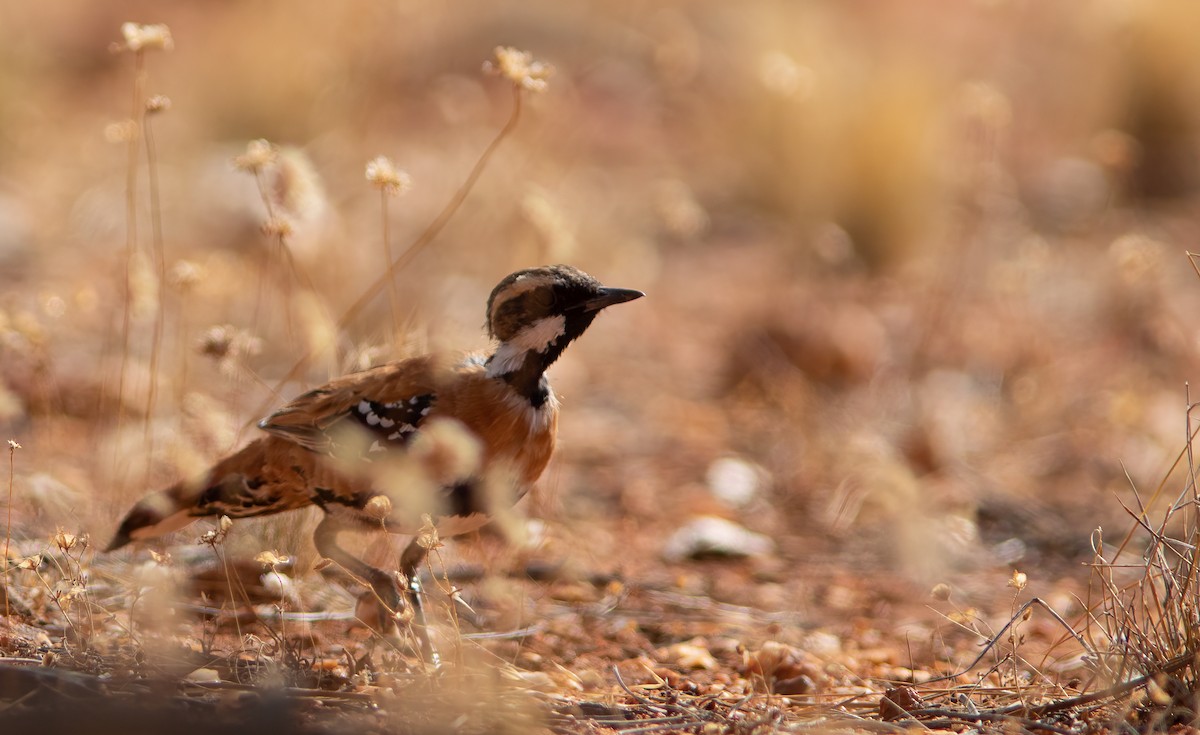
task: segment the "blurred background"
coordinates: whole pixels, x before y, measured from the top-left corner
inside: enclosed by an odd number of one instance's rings
[[[484,301],[493,285],[513,269],[569,261],[612,285],[641,289],[650,297],[604,316],[552,371],[564,405],[561,452],[524,512],[547,521],[546,554],[647,578],[670,573],[679,584],[748,604],[836,616],[889,603],[883,589],[960,577],[965,589],[995,587],[1015,566],[1029,571],[1033,593],[1078,590],[1096,526],[1123,532],[1136,489],[1147,503],[1186,443],[1188,385],[1197,365],[1200,282],[1186,251],[1195,248],[1200,188],[1200,6],[1183,0],[1066,2],[482,2],[110,2],[0,4],[0,439],[13,438],[15,537],[42,540],[60,526],[105,542],[126,502],[231,450],[278,400],[270,391],[312,346],[338,330],[337,349],[324,351],[280,391],[285,397],[342,372],[430,348],[483,348]],[[391,252],[397,256],[442,210],[511,113],[510,85],[480,71],[498,44],[524,49],[556,69],[544,93],[526,95],[521,118],[447,228],[396,276],[397,315],[384,292],[340,331],[333,325],[383,270],[380,196],[363,177],[365,162],[384,154],[413,177],[411,191],[389,202]],[[112,52],[124,21],[168,24],[175,49],[145,52],[146,95],[167,95],[171,108],[152,117],[155,182],[139,145],[136,248],[128,250],[129,145],[120,133],[134,94],[134,54]],[[749,566],[692,568],[663,547],[695,516],[719,516],[766,538],[768,552]],[[261,230],[266,213],[255,179],[231,162],[259,137],[281,148],[265,187],[289,223],[288,256]],[[268,543],[301,553],[305,534],[270,525]],[[161,215],[163,274],[154,268],[154,211]],[[1180,471],[1166,485],[1172,499],[1185,478]]]

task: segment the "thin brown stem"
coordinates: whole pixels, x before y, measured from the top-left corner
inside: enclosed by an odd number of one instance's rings
[[[274,261],[268,248],[264,252],[263,266],[259,273],[259,281],[252,321],[255,330],[261,333],[266,329],[259,321],[268,286],[272,279],[272,265]],[[268,193],[261,168],[253,171],[256,185],[265,208],[268,223],[273,223],[275,219],[274,207]]]
[[[310,276],[297,261],[288,243],[287,231],[269,192],[262,168],[254,170],[255,181],[267,215],[267,226],[278,254],[268,252],[265,265],[260,276],[258,298],[256,303],[254,321],[256,330],[263,332],[266,328],[258,323],[265,290],[272,281],[274,260],[278,260],[283,266],[283,270],[277,274],[285,303],[285,332],[289,338],[295,338],[294,315],[296,303],[295,284],[299,285],[306,293],[316,294],[316,288]],[[318,348],[310,348],[310,354],[324,349],[329,345],[322,345]],[[323,302],[321,311],[325,311]]]
[[[117,433],[119,434],[123,424],[126,382],[131,348],[133,295],[133,271],[138,245],[137,197],[139,153],[138,139],[141,134],[140,120],[142,116],[145,83],[146,79],[145,52],[139,49],[135,54],[135,69],[131,107],[126,179],[126,258],[122,328],[122,355],[118,385],[117,406]]]
[[[4,566],[4,593],[5,615],[6,619],[10,616],[8,588],[9,562],[10,547],[12,532],[13,489],[14,483],[15,451],[20,445],[15,440],[9,440],[9,447],[10,453],[8,488],[6,532],[3,562]]]
[[[390,268],[392,261],[389,232],[389,221],[388,192],[385,187],[380,187],[381,203],[381,215],[382,247],[383,263],[386,269]],[[399,298],[396,281],[391,277],[388,281],[388,292],[392,323],[392,339],[395,339],[399,331],[400,316],[399,311]]]
[[[515,129],[520,119],[522,104],[522,89],[513,84],[513,106],[509,119],[485,149],[462,184],[438,215],[416,239],[395,259],[381,276],[362,292],[359,298],[346,310],[336,324],[332,334],[338,333],[354,320],[378,295],[383,288],[427,246],[437,237],[460,208],[472,190],[499,146]],[[276,384],[276,394],[279,387],[295,379],[302,373],[318,350],[327,348],[329,344],[310,348]],[[263,404],[254,415],[264,413],[268,406]]]
[[[153,436],[151,430],[151,423],[157,399],[159,362],[164,327],[165,311],[164,291],[166,279],[166,271],[156,145],[150,118],[152,114],[143,110],[143,134],[146,150],[152,232],[152,245],[157,283],[155,312],[149,366],[147,401],[143,415],[143,442],[146,448],[146,485],[149,480],[150,460],[153,456]]]
[[[1090,648],[1085,640],[1049,605],[1035,596],[1015,610],[1010,619],[999,631],[990,637],[984,647],[974,660],[957,672],[929,679],[926,683],[930,683],[953,680],[973,669],[1001,640],[1005,633],[1016,626],[1021,620],[1025,612],[1035,606],[1040,607],[1051,615],[1060,626],[1090,654],[1094,655],[1094,651]]]

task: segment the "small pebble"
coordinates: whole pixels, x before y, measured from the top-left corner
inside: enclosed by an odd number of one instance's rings
[[[706,483],[711,494],[718,499],[735,507],[742,507],[756,498],[765,482],[766,473],[762,468],[755,464],[737,457],[722,457],[712,462],[706,471]]]
[[[770,554],[774,549],[774,542],[766,536],[752,532],[729,520],[712,516],[702,516],[692,520],[672,534],[663,547],[662,556],[669,561],[675,561],[706,556],[743,557]]]

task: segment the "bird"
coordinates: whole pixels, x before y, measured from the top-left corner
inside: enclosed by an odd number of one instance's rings
[[[485,328],[495,345],[489,352],[420,355],[342,376],[291,401],[257,423],[264,434],[200,474],[143,497],[126,513],[106,551],[176,531],[204,516],[225,516],[233,519],[272,514],[315,505],[325,513],[312,534],[317,552],[366,584],[379,600],[379,629],[387,631],[405,608],[394,576],[345,551],[337,541],[342,531],[378,529],[414,537],[402,553],[399,566],[425,658],[437,662],[421,611],[419,569],[430,551],[430,523],[439,538],[467,533],[484,526],[497,510],[523,496],[543,472],[555,448],[560,404],[545,373],[571,342],[581,336],[603,309],[644,297],[640,290],[607,287],[574,266],[560,264],[519,270],[500,280],[487,299]]]

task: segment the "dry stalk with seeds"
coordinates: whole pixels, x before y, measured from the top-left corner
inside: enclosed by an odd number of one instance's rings
[[[293,319],[300,306],[316,301],[316,290],[311,279],[297,261],[290,241],[295,232],[295,210],[289,204],[290,190],[301,176],[294,161],[273,144],[265,139],[249,141],[244,152],[233,159],[234,168],[253,176],[266,216],[261,231],[274,244],[266,259],[267,267],[261,276],[253,323],[261,330],[260,318],[266,287],[275,271],[271,266],[276,263],[282,266],[282,275],[279,279],[287,305],[285,309],[287,333],[292,334],[294,328]],[[299,285],[304,303],[300,303],[293,287]],[[321,302],[319,310],[323,316],[325,307]]]
[[[1124,507],[1133,524],[1116,547],[1108,547],[1099,528],[1094,535],[1093,588],[1099,599],[1090,606],[1084,633],[1099,651],[1092,664],[1098,681],[1128,699],[1129,717],[1146,731],[1162,731],[1182,723],[1194,724],[1200,717],[1200,596],[1200,493],[1197,488],[1197,468],[1191,445],[1200,429],[1193,426],[1192,411],[1196,406],[1189,398],[1186,416],[1187,444],[1178,461],[1186,458],[1189,468],[1182,490],[1173,498],[1165,498],[1165,509],[1157,520],[1153,520],[1154,508],[1162,506],[1170,471],[1148,500],[1133,486],[1134,507]]]
[[[1082,651],[1080,663],[1089,673],[1073,687],[1081,693],[1070,697],[1055,682],[1022,659],[1020,664],[1039,675],[1051,687],[1035,694],[1032,687],[1021,686],[1018,675],[1005,695],[1017,701],[996,701],[991,709],[955,705],[910,709],[903,714],[929,727],[990,722],[1011,724],[1021,729],[1066,732],[1063,727],[1111,728],[1151,733],[1165,732],[1200,722],[1200,566],[1200,493],[1197,489],[1197,468],[1191,445],[1200,430],[1192,425],[1192,404],[1189,397],[1186,426],[1188,444],[1148,499],[1132,486],[1134,507],[1124,506],[1132,525],[1117,544],[1109,546],[1100,528],[1093,533],[1092,583],[1083,623],[1073,629],[1043,601],[1035,597],[1013,611],[1012,618],[962,671],[927,682],[954,680],[974,668],[1002,639],[1010,643],[1012,665],[1018,664],[1017,648],[1023,641],[1016,628],[1038,607],[1047,612],[1067,631],[1061,641],[1073,640]],[[1184,460],[1189,464],[1183,489],[1173,498],[1164,498],[1169,479]],[[1025,587],[1028,578],[1015,570],[1008,584],[1019,592]]]
[[[10,611],[8,588],[10,550],[12,531],[13,494],[15,459],[15,451],[23,447],[16,441],[10,438],[8,442],[9,452],[9,462],[6,531],[3,561],[4,569],[4,594],[5,618],[9,617]]]
[[[504,47],[496,47],[494,61],[485,62],[483,68],[486,73],[502,75],[512,83],[512,106],[509,118],[479,157],[463,182],[432,222],[390,264],[383,274],[364,290],[358,299],[349,306],[335,324],[334,334],[339,333],[351,324],[408,263],[436,238],[462,206],[502,142],[509,137],[518,125],[521,116],[523,93],[545,91],[547,79],[554,69],[549,65],[532,61],[531,54]],[[282,385],[297,378],[304,372],[319,349],[311,347],[276,384],[276,393]],[[257,413],[264,413],[269,407],[265,404],[258,407]]]
[[[366,164],[366,177],[369,183],[380,191],[383,266],[385,270],[390,267],[392,260],[389,231],[389,212],[388,201],[390,197],[399,196],[411,188],[412,183],[411,178],[405,171],[397,169],[390,159],[384,156],[379,156]],[[400,321],[399,302],[396,282],[393,277],[388,283],[389,304],[391,311],[393,339],[398,334]]]
[[[130,51],[135,55],[130,117],[112,129],[120,131],[119,139],[127,144],[126,199],[126,254],[121,344],[122,354],[117,395],[117,428],[119,433],[124,417],[125,397],[132,346],[132,320],[140,291],[153,291],[154,326],[151,348],[148,393],[142,418],[147,458],[151,445],[150,420],[156,399],[158,364],[164,320],[162,286],[165,280],[165,269],[156,149],[150,122],[152,116],[169,109],[169,101],[163,96],[146,97],[148,75],[145,56],[149,50],[170,51],[174,46],[170,29],[164,24],[146,25],[128,22],[121,25],[122,41],[109,47],[115,53]],[[139,277],[141,249],[139,241],[137,188],[139,182],[140,144],[144,140],[146,148],[150,191],[152,227],[154,278]],[[144,472],[149,475],[149,459]]]

